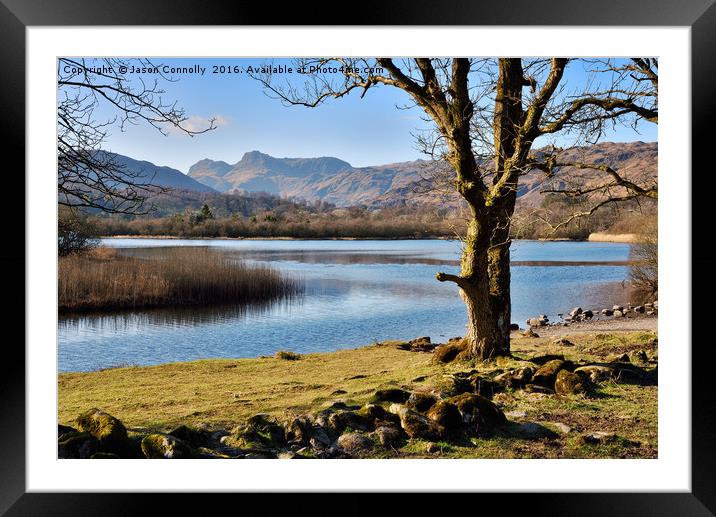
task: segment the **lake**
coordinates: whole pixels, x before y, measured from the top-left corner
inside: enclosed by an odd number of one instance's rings
[[[455,284],[435,281],[437,271],[458,273],[461,242],[445,240],[361,240],[357,241],[107,239],[101,244],[122,249],[122,253],[155,254],[170,246],[209,246],[247,260],[268,264],[302,281],[306,292],[299,297],[266,305],[193,308],[60,316],[58,332],[58,371],[86,371],[127,364],[146,365],[206,358],[271,356],[278,350],[289,350],[301,353],[322,352],[354,347],[385,340],[430,336],[434,342],[445,342],[449,337],[465,335],[466,313]],[[628,292],[623,283],[628,277],[629,245],[619,243],[514,241],[512,245],[512,321],[523,327],[527,318],[546,313],[553,322],[576,306],[596,310],[627,302]]]

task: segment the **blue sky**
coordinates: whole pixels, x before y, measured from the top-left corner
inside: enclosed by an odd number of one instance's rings
[[[163,83],[165,100],[177,100],[191,118],[190,123],[199,125],[211,117],[217,117],[219,126],[216,130],[193,137],[175,133],[164,136],[155,129],[145,125],[128,126],[123,133],[117,126],[111,129],[105,148],[121,154],[186,171],[194,163],[204,158],[236,163],[246,151],[258,150],[276,157],[303,157],[334,156],[350,162],[353,166],[368,166],[421,158],[411,132],[429,127],[421,118],[422,111],[418,109],[400,110],[394,106],[406,104],[409,100],[406,94],[396,88],[382,86],[370,90],[362,100],[356,93],[314,108],[282,105],[279,101],[266,96],[259,83],[245,74],[211,74],[212,65],[261,65],[265,59],[187,59],[153,59],[153,63],[174,66],[200,65],[208,69],[205,75],[173,75],[179,81]],[[645,123],[639,127],[640,135],[630,128],[620,127],[603,139],[613,141],[657,141],[657,125]],[[578,85],[584,82],[585,74],[578,62],[567,68],[567,85]],[[293,84],[300,84],[302,75],[292,74]],[[103,107],[98,116],[109,115],[110,111]]]

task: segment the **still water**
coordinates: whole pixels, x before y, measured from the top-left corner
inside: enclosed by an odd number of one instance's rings
[[[59,322],[59,371],[85,371],[126,364],[147,365],[204,358],[269,356],[279,349],[307,353],[349,348],[384,340],[431,336],[436,343],[465,333],[466,314],[455,284],[436,282],[435,272],[459,272],[460,241],[432,240],[369,241],[106,239],[103,245],[121,248],[123,253],[145,254],[162,252],[161,248],[175,246],[209,246],[251,261],[266,263],[302,281],[306,292],[298,298],[264,305],[141,311],[105,314],[61,315]],[[628,294],[623,284],[628,276],[629,245],[616,243],[514,241],[512,245],[512,320],[523,326],[526,318],[546,313],[552,321],[559,321],[557,313],[565,313],[575,306],[598,309],[627,301]]]

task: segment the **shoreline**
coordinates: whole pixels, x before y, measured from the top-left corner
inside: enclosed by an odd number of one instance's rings
[[[511,355],[488,362],[442,362],[426,340],[386,341],[353,349],[297,355],[284,353],[248,359],[208,359],[141,367],[125,366],[85,372],[70,372],[58,374],[58,423],[59,437],[63,457],[92,457],[81,446],[87,438],[82,416],[93,412],[127,430],[127,449],[99,457],[179,457],[146,452],[154,439],[183,448],[189,457],[212,458],[530,458],[652,458],[658,455],[658,386],[655,382],[659,343],[655,332],[573,333],[566,339],[514,336]],[[586,372],[609,372],[607,377],[593,377],[593,392],[564,392],[556,376],[537,380],[552,367],[570,372],[579,368],[592,368]],[[461,413],[470,412],[473,402],[500,419],[484,424],[497,427],[463,429],[466,420],[444,420],[429,408],[453,404]],[[536,384],[520,384],[515,375],[528,371]],[[431,422],[453,426],[456,435],[448,428],[412,425]]]
[[[167,240],[196,240],[201,241],[205,240],[250,241],[394,241],[417,240],[434,240],[457,241],[462,239],[449,236],[434,236],[414,237],[410,236],[398,237],[284,237],[226,237],[222,236],[212,237],[195,236],[151,235],[104,235],[97,238],[102,239],[144,239]],[[544,242],[592,242],[623,243],[630,244],[636,242],[636,234],[619,234],[611,235],[598,233],[592,234],[586,239],[552,238],[520,239],[511,239],[515,241]],[[628,236],[633,240],[624,240]],[[594,234],[600,237],[593,239]]]

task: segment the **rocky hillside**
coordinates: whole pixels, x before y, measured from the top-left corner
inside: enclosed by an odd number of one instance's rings
[[[134,181],[139,184],[149,184],[173,189],[194,191],[198,192],[215,193],[217,189],[206,183],[198,181],[176,169],[164,166],[158,166],[148,161],[141,161],[122,155],[114,153],[106,153],[112,157],[115,163],[125,171],[130,174]]]
[[[234,166],[225,162],[205,159],[198,162],[189,169],[188,176],[212,188],[223,192],[237,190],[252,192],[262,191],[281,196],[302,198],[309,201],[320,200],[340,206],[361,205],[391,206],[409,204],[458,203],[457,198],[447,189],[434,188],[432,171],[435,166],[431,162],[420,160],[367,167],[354,167],[347,162],[331,157],[309,158],[276,158],[257,151],[252,151],[245,154]],[[657,172],[657,143],[616,143],[606,142],[595,146],[571,149],[565,152],[562,160],[607,164],[623,173],[632,180],[655,181]],[[521,202],[533,206],[540,205],[543,196],[539,193],[543,178],[542,172],[534,171],[524,176],[519,194]],[[589,170],[564,169],[559,177],[574,179],[581,185],[594,185],[604,180],[604,172]],[[564,187],[565,182],[557,178],[557,184]]]

